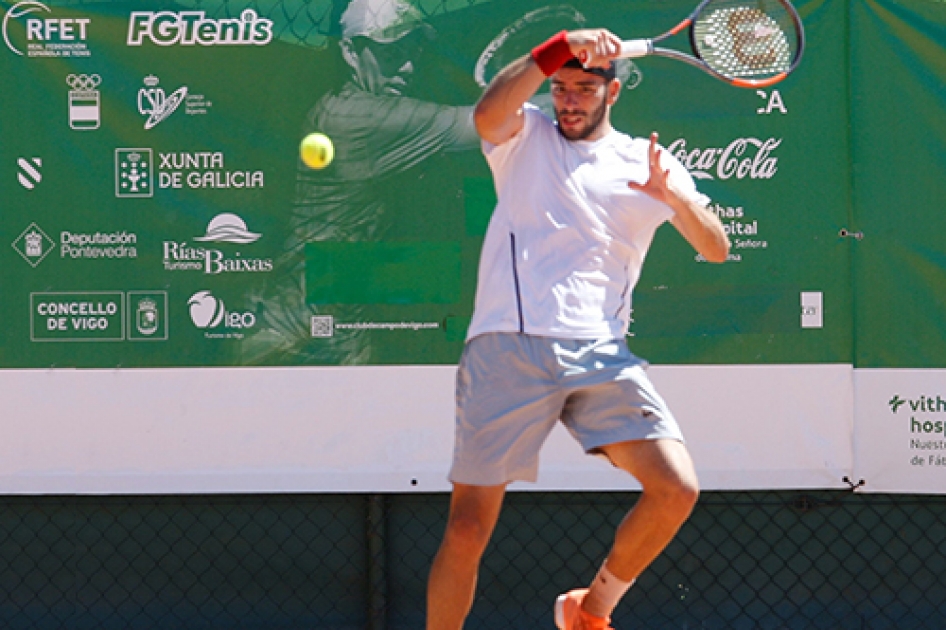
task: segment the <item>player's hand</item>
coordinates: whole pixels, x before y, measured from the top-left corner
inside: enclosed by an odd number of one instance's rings
[[[648,151],[649,177],[646,183],[642,184],[632,181],[628,181],[628,187],[648,195],[656,200],[672,206],[672,201],[677,197],[669,185],[669,169],[663,169],[660,164],[661,150],[657,145],[658,136],[657,132],[652,132]]]
[[[571,31],[566,36],[572,53],[585,67],[607,67],[611,61],[618,58],[621,50],[621,39],[606,29],[584,29]]]

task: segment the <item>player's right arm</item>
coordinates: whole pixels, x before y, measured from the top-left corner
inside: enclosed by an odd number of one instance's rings
[[[524,124],[523,105],[541,86],[547,78],[529,54],[525,55],[510,63],[494,77],[476,104],[474,111],[474,123],[481,138],[494,145],[502,144],[520,132]]]
[[[513,61],[497,74],[483,93],[474,110],[474,122],[479,136],[494,145],[502,144],[520,132],[524,125],[523,106],[538,90],[554,70],[554,65],[547,75],[534,58],[535,51]],[[587,60],[588,65],[605,65],[618,57],[620,50],[620,39],[605,29],[583,29],[567,33],[563,45],[567,46],[565,56],[579,56]],[[565,59],[559,61],[564,64]]]

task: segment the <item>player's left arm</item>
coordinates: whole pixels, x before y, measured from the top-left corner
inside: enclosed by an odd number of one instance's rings
[[[650,140],[649,155],[649,180],[643,184],[630,181],[628,186],[668,205],[674,212],[671,222],[680,233],[707,261],[720,263],[726,261],[730,246],[730,242],[721,222],[716,215],[690,196],[676,190],[670,177],[670,170],[662,168],[660,161],[661,151],[657,145],[657,134],[653,133]]]

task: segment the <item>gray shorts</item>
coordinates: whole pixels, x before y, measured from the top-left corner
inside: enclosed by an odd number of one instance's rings
[[[450,481],[472,485],[498,485],[513,481],[536,481],[539,450],[557,421],[561,421],[586,452],[593,453],[602,446],[623,441],[668,438],[683,442],[683,436],[672,414],[645,374],[646,362],[630,353],[624,339],[580,340],[543,337],[512,333],[491,333],[475,337],[466,344],[459,366],[456,390],[456,426],[454,460],[449,476]]]

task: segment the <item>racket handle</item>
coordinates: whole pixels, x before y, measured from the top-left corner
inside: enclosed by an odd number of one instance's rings
[[[646,39],[638,39],[634,40],[624,41],[621,43],[620,58],[635,58],[645,56],[653,52],[653,44],[652,40]]]

